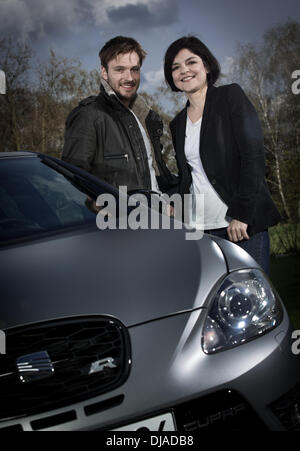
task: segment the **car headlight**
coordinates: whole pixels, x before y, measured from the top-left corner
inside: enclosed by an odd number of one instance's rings
[[[226,277],[214,298],[209,305],[207,314],[203,330],[202,342],[202,346],[205,353],[210,354],[237,346],[257,337],[274,328],[281,322],[283,315],[281,304],[269,283],[260,270],[254,269],[249,270],[241,270],[231,273]]]

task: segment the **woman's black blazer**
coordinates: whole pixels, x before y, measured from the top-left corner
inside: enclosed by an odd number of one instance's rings
[[[237,219],[248,224],[248,231],[250,235],[264,230],[280,221],[280,215],[270,195],[265,179],[265,160],[262,131],[256,111],[242,89],[237,83],[218,87],[212,86],[208,88],[202,121],[199,152],[204,169],[211,184],[228,207],[227,216],[233,219]],[[171,121],[170,126],[178,166],[180,183],[178,191],[182,194],[188,194],[192,183],[191,170],[186,160],[184,149],[187,114],[187,106]]]

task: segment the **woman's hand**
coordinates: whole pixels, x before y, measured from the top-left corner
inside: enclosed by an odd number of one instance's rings
[[[249,240],[250,238],[247,233],[247,230],[248,224],[247,224],[235,219],[233,219],[230,223],[227,229],[227,231],[230,241],[235,242],[235,243],[243,240],[244,239]]]
[[[170,217],[174,217],[175,215],[174,207],[168,204],[165,209],[165,214]]]

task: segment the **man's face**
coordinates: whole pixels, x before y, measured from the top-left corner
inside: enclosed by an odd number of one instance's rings
[[[102,76],[108,83],[118,96],[125,106],[129,106],[131,101],[135,96],[140,83],[140,60],[138,55],[135,51],[130,53],[120,54],[115,58],[109,61],[107,70],[102,66],[101,72]]]

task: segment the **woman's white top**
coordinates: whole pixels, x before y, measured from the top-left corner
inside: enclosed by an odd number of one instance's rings
[[[230,224],[226,219],[226,214],[228,207],[221,199],[209,181],[203,167],[200,156],[200,135],[202,118],[194,123],[190,119],[187,114],[187,119],[185,145],[185,155],[188,163],[191,169],[192,180],[192,184],[190,188],[190,206],[189,210],[190,212],[189,225],[201,230],[216,229],[226,227]]]

